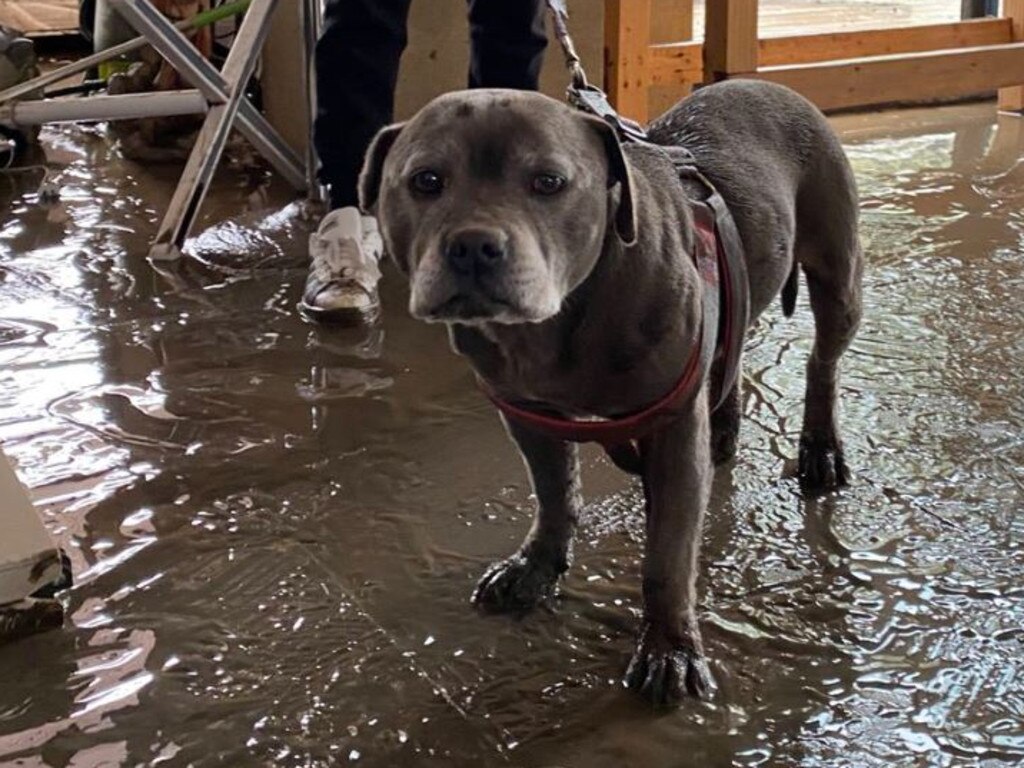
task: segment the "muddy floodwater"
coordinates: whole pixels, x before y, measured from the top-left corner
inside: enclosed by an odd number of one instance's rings
[[[860,182],[866,259],[864,324],[843,369],[842,422],[855,481],[842,495],[805,503],[792,476],[812,322],[804,290],[795,319],[773,307],[749,340],[739,457],[717,473],[704,541],[700,617],[720,695],[666,714],[654,712],[619,686],[638,622],[641,501],[637,488],[590,448],[585,451],[586,508],[573,569],[556,601],[524,618],[480,616],[467,603],[474,581],[492,559],[511,553],[530,524],[530,492],[517,454],[440,329],[407,318],[403,281],[389,268],[383,284],[384,317],[372,332],[318,329],[296,317],[309,224],[265,170],[239,154],[218,179],[188,263],[163,275],[146,263],[147,242],[174,186],[175,170],[143,167],[121,158],[101,128],[46,130],[48,170],[64,194],[58,205],[36,204],[42,169],[0,174],[0,436],[49,528],[74,561],[66,629],[0,648],[0,766],[520,766],[534,768],[1020,766],[1024,751],[1024,124],[985,105],[844,117],[836,120]]]

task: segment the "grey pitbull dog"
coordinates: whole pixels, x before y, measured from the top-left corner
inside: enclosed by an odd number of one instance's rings
[[[455,351],[466,357],[490,389],[505,401],[538,403],[566,417],[617,417],[643,409],[673,388],[698,337],[702,307],[702,286],[691,256],[694,236],[689,189],[661,148],[620,142],[612,128],[555,100],[533,93],[481,90],[440,96],[408,122],[383,129],[369,150],[360,185],[362,206],[377,213],[387,252],[411,280],[410,312],[419,319],[447,324]],[[806,276],[816,333],[808,367],[799,472],[809,490],[833,489],[848,480],[836,418],[838,360],[853,338],[860,318],[862,259],[857,230],[858,204],[853,175],[839,142],[821,113],[803,98],[780,86],[740,79],[700,89],[648,127],[653,143],[686,146],[731,208],[746,254],[752,322],[781,290],[787,315],[795,302],[798,267]],[[698,553],[714,463],[734,454],[741,411],[739,384],[711,415],[706,385],[667,425],[639,440],[646,508],[646,540],[642,576],[644,625],[624,682],[658,703],[676,703],[687,693],[708,696],[715,686],[704,658],[696,614]],[[576,447],[507,420],[506,426],[525,458],[537,499],[536,520],[518,552],[487,570],[473,597],[476,604],[497,610],[527,608],[551,593],[571,560],[571,539],[582,508]]]

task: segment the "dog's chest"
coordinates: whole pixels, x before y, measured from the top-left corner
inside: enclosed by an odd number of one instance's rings
[[[678,378],[688,352],[678,323],[667,321],[667,326],[654,328],[642,323],[618,324],[599,333],[553,338],[538,334],[524,334],[512,339],[505,333],[498,341],[475,332],[454,334],[457,351],[468,357],[488,385],[503,399],[540,404],[574,417],[600,416],[609,417],[641,409],[664,394]]]

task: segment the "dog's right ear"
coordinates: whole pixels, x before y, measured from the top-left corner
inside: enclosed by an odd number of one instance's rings
[[[383,168],[387,156],[404,127],[404,123],[398,123],[386,127],[379,131],[372,141],[365,157],[358,184],[359,201],[361,209],[367,213],[375,213],[380,191]]]
[[[610,193],[614,187],[619,186],[617,205],[614,215],[616,232],[624,245],[631,246],[636,243],[638,226],[634,201],[635,197],[632,175],[617,131],[605,121],[597,117],[585,116],[585,120],[601,136],[608,162],[609,174],[608,182]]]

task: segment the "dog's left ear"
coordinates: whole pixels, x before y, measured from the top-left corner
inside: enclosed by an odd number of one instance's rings
[[[404,127],[404,122],[385,127],[379,131],[368,148],[358,182],[358,189],[360,206],[364,212],[375,213],[381,186],[383,167],[389,153]]]
[[[634,188],[631,170],[625,156],[619,136],[613,127],[600,118],[588,116],[584,119],[598,134],[602,140],[607,158],[609,173],[608,181],[610,193],[617,184],[619,188],[615,220],[616,233],[624,245],[631,246],[637,242],[637,220],[634,202]]]

